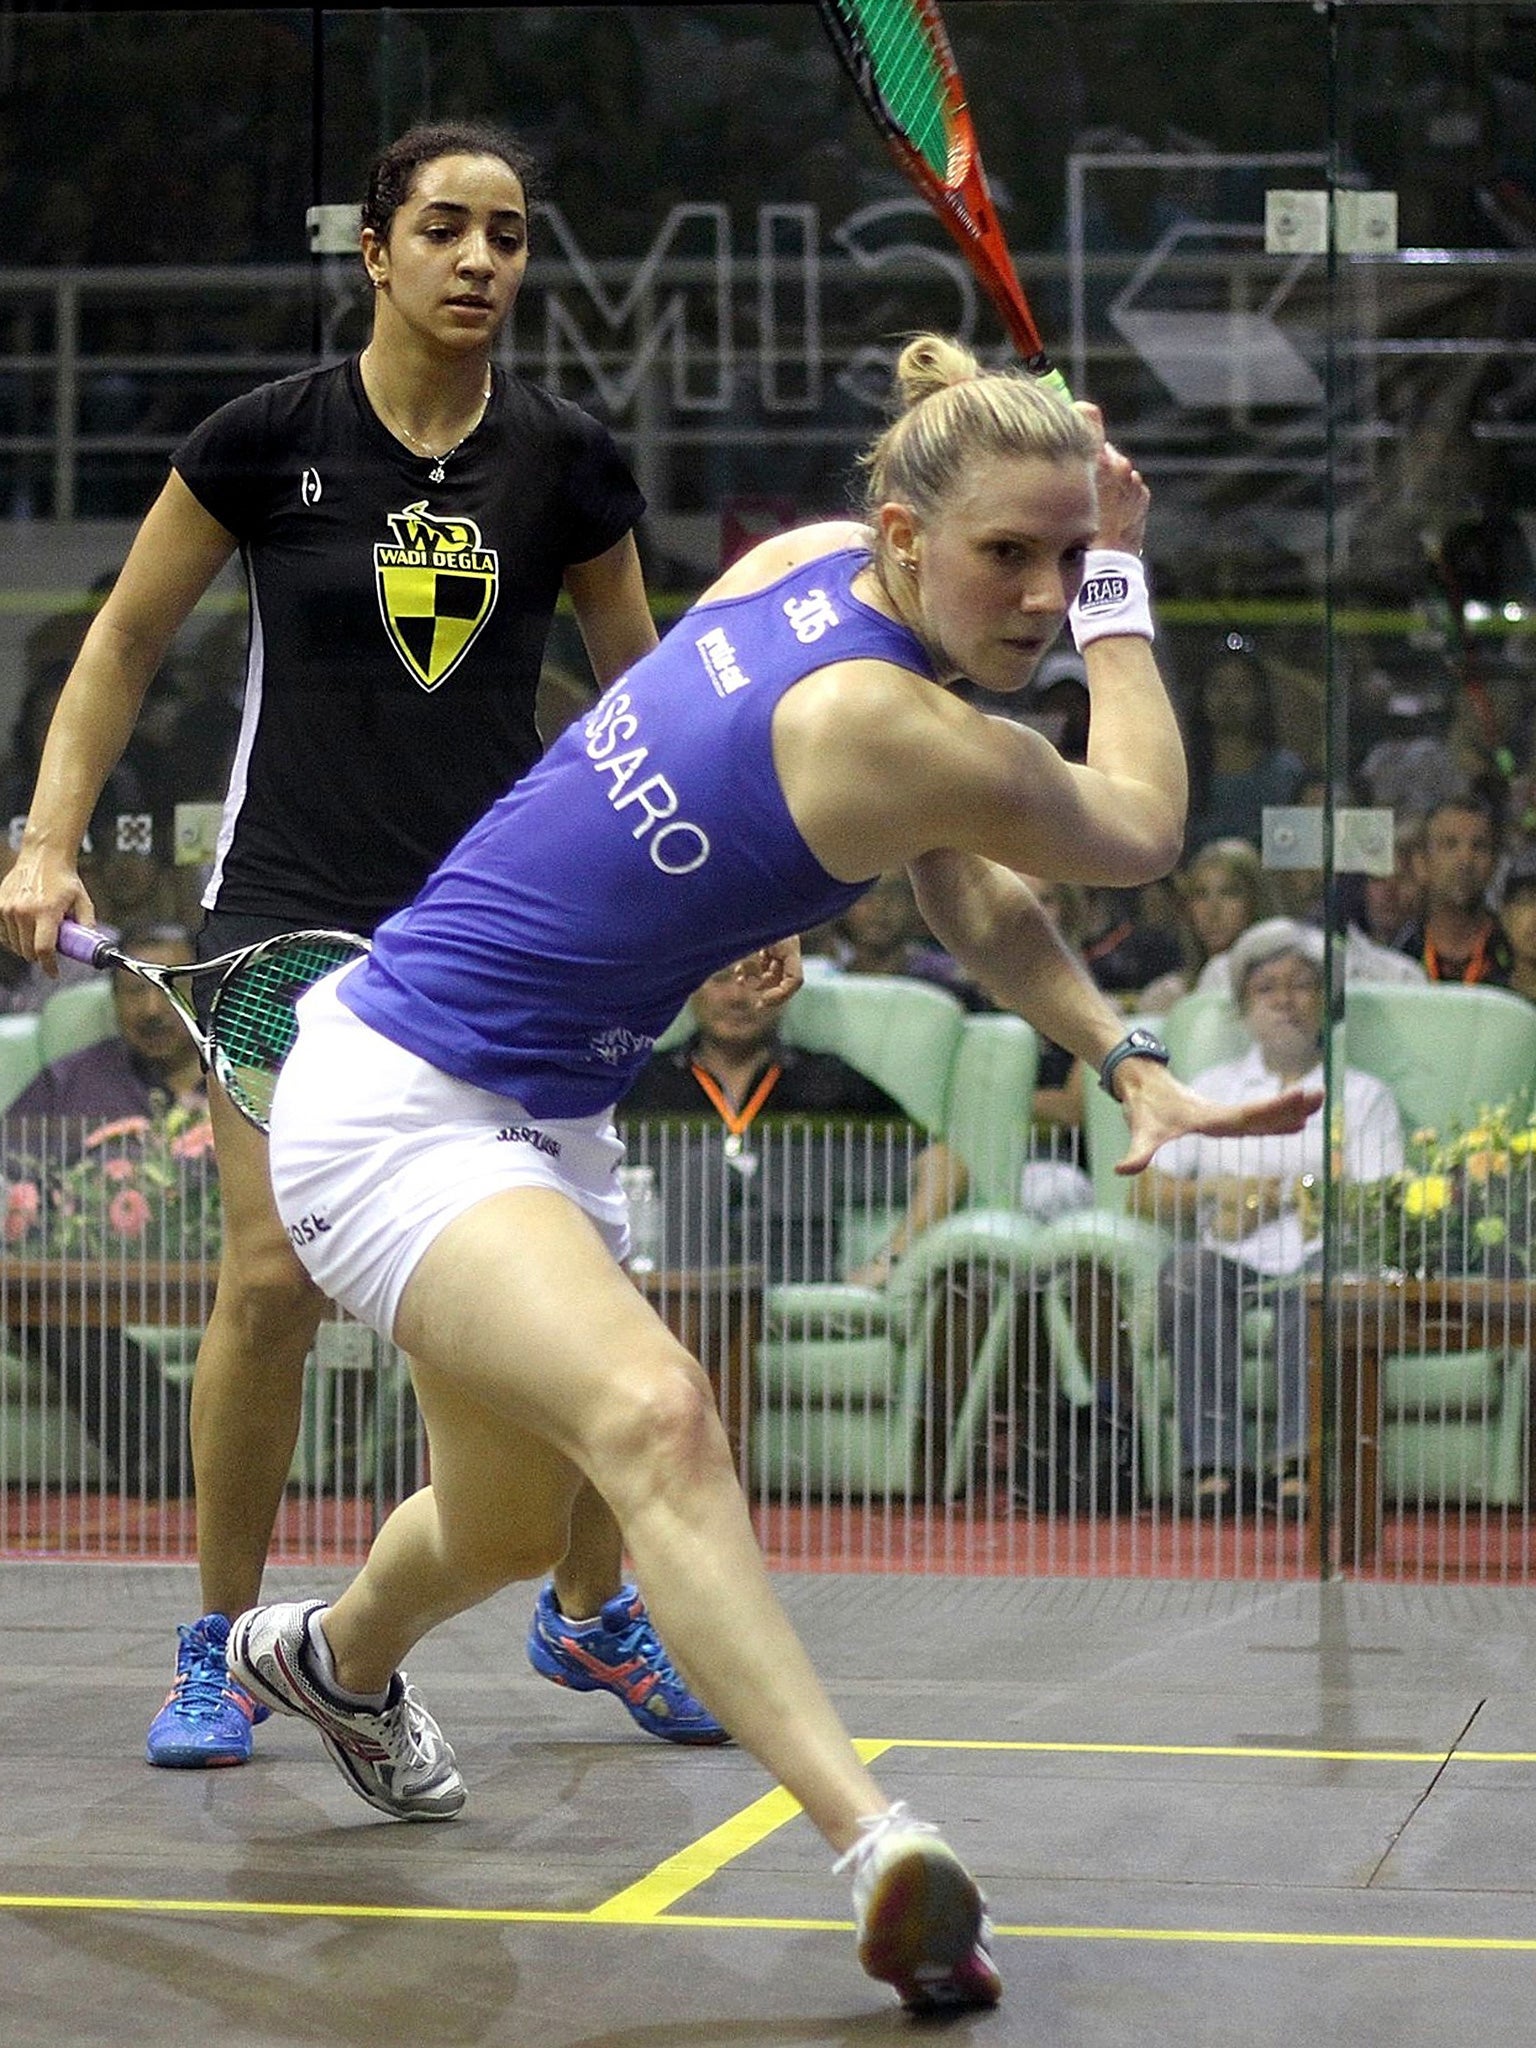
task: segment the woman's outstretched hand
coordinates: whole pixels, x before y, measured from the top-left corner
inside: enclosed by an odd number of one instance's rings
[[[1144,1171],[1162,1145],[1177,1137],[1196,1134],[1220,1138],[1291,1134],[1300,1131],[1324,1101],[1322,1089],[1297,1085],[1255,1103],[1220,1105],[1196,1093],[1155,1061],[1126,1060],[1117,1071],[1121,1096],[1130,1126],[1130,1148],[1114,1168],[1119,1175],[1131,1175]]]

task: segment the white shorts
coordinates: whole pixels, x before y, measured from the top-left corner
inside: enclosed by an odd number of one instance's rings
[[[481,1201],[511,1187],[547,1187],[565,1195],[591,1217],[617,1260],[628,1254],[627,1203],[617,1174],[624,1154],[609,1112],[574,1121],[533,1121],[515,1101],[452,1077],[374,1031],[340,1001],[336,987],[350,967],[314,986],[298,1003],[299,1035],[278,1079],[271,1114],[270,1172],[279,1215],[303,1264],[325,1294],[390,1339],[403,1290],[418,1261],[446,1225]]]

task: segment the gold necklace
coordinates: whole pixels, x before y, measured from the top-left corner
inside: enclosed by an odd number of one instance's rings
[[[434,465],[429,474],[429,481],[441,484],[445,479],[445,466],[477,429],[485,414],[492,388],[492,373],[488,364],[479,405],[473,419],[460,436],[450,447],[438,453],[420,440],[394,413],[380,391],[373,394],[374,401],[382,412],[387,423]]]

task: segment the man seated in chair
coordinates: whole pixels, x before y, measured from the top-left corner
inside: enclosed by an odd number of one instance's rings
[[[113,976],[112,1001],[116,1031],[46,1066],[5,1111],[4,1148],[9,1195],[5,1235],[14,1252],[80,1262],[81,1284],[115,1290],[132,1263],[166,1249],[179,1258],[199,1237],[179,1196],[197,1205],[217,1197],[202,1176],[212,1170],[206,1087],[198,1050],[164,996],[142,980],[121,970]],[[187,1445],[183,1420],[168,1401],[158,1359],[104,1321],[101,1327],[49,1329],[39,1333],[43,1376],[80,1415],[109,1472],[126,1491],[151,1496],[181,1492]],[[166,966],[191,964],[195,954],[189,934],[174,925],[147,925],[126,929],[119,943],[131,956]],[[13,1330],[9,1347],[24,1357],[30,1339]]]
[[[127,1117],[159,1118],[178,1105],[206,1111],[207,1089],[199,1051],[167,1000],[152,985],[121,969],[111,979],[116,1031],[51,1063],[31,1081],[5,1112],[7,1125],[39,1117],[59,1119],[58,1137],[68,1150],[77,1150],[89,1125]],[[190,965],[196,956],[191,938],[183,928],[167,923],[128,927],[118,942],[124,953],[158,966]]]
[[[966,1190],[965,1166],[941,1140],[913,1147],[906,1112],[886,1091],[837,1055],[794,1048],[780,1039],[777,1011],[763,1008],[754,990],[728,968],[710,977],[690,998],[695,1031],[681,1046],[653,1057],[624,1102],[626,1123],[653,1117],[707,1119],[706,1142],[687,1152],[676,1146],[661,1155],[666,1264],[766,1263],[773,1281],[830,1279],[836,1276],[841,1214],[848,1206],[893,1207],[902,1211],[882,1241],[845,1276],[850,1282],[881,1287],[916,1236],[954,1209]],[[888,1144],[850,1145],[807,1129],[808,1142],[791,1148],[765,1139],[759,1117],[778,1127],[788,1118],[898,1126]]]
[[[1198,1512],[1238,1509],[1251,1465],[1245,1449],[1243,1363],[1246,1326],[1254,1309],[1266,1310],[1264,1344],[1274,1368],[1275,1415],[1261,1427],[1255,1465],[1262,1495],[1297,1513],[1303,1505],[1301,1462],[1305,1439],[1306,1322],[1303,1274],[1320,1256],[1320,1208],[1312,1189],[1323,1173],[1324,1108],[1317,1109],[1299,1134],[1251,1139],[1177,1138],[1133,1188],[1138,1211],[1187,1239],[1167,1260],[1159,1281],[1160,1338],[1174,1369],[1185,1503]],[[1325,1002],[1322,933],[1309,926],[1279,917],[1251,926],[1231,948],[1232,998],[1253,1041],[1248,1053],[1198,1074],[1192,1084],[1211,1099],[1230,1104],[1253,1100],[1295,1083],[1321,1085]],[[1371,1075],[1348,1068],[1343,1075],[1333,1172],[1344,1180],[1378,1180],[1403,1165],[1402,1123],[1390,1091]]]

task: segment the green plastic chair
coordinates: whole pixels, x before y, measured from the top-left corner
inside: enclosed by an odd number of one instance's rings
[[[1369,984],[1352,987],[1346,996],[1346,1042],[1350,1063],[1382,1080],[1392,1091],[1407,1131],[1428,1127],[1442,1132],[1472,1123],[1480,1109],[1506,1102],[1536,1088],[1536,1006],[1504,989],[1458,984]]]
[[[38,1046],[41,1067],[47,1065],[116,1033],[117,1025],[110,977],[104,975],[68,985],[49,997],[38,1016]]]
[[[7,1109],[41,1070],[43,1062],[39,1046],[39,1019],[32,1013],[0,1017],[0,1113]]]
[[[754,1355],[761,1414],[779,1451],[763,1463],[763,1483],[794,1491],[920,1493],[927,1480],[913,1462],[930,1433],[920,1426],[943,1381],[942,1412],[956,1415],[956,1431],[974,1433],[982,1411],[968,1396],[978,1372],[988,1378],[1004,1355],[1005,1319],[996,1301],[975,1359],[931,1356],[932,1317],[912,1321],[913,1291],[927,1274],[954,1269],[979,1254],[995,1255],[1006,1224],[1013,1264],[1036,1227],[1016,1211],[1019,1181],[1028,1148],[1038,1052],[1036,1033],[1016,1017],[960,1014],[957,1036],[948,1031],[953,1001],[942,992],[878,977],[850,977],[835,986],[870,991],[821,1021],[847,1024],[835,1049],[868,1073],[879,1057],[886,1071],[872,1074],[923,1123],[922,1082],[930,1104],[948,1097],[948,1120],[939,1128],[968,1170],[968,1206],[920,1237],[883,1290],[835,1281],[773,1285],[765,1295],[764,1332]],[[841,1237],[845,1269],[856,1265],[889,1232],[892,1216],[848,1218]],[[894,1036],[902,1016],[894,1009],[873,1028],[882,1007],[892,1003],[899,989],[917,989],[925,1001],[902,1010],[915,1022],[920,1065]],[[969,1441],[955,1441],[946,1423],[932,1441],[951,1435],[945,1467],[952,1476],[969,1468]],[[933,1073],[934,1033],[941,1025],[954,1050],[948,1076]]]
[[[972,1391],[995,1376],[1004,1350],[1006,1325],[1000,1299],[1028,1260],[1029,1221],[1015,1212],[960,1211],[922,1235],[883,1291],[822,1289],[820,1320],[809,1311],[809,1290],[767,1289],[765,1320],[772,1331],[791,1297],[792,1328],[760,1343],[756,1353],[756,1400],[751,1421],[751,1462],[755,1483],[764,1494],[842,1499],[955,1497],[966,1483],[987,1404]],[[981,1345],[973,1357],[946,1316],[957,1283],[969,1289],[983,1276],[995,1277],[994,1304]]]
[[[811,977],[783,1011],[781,1030],[785,1042],[813,1051],[835,1053],[886,1090],[914,1122],[933,1134],[945,1130],[952,1070],[966,1014],[957,1000],[935,985],[902,977],[834,974]]]

